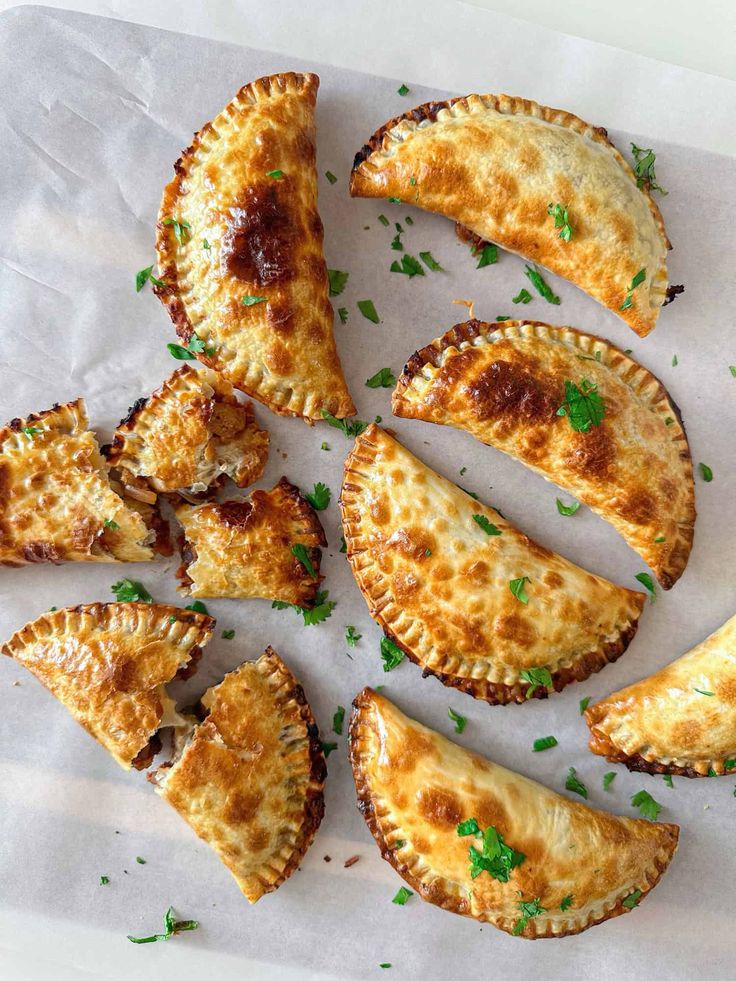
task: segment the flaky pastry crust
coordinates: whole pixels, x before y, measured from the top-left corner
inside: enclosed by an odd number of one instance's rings
[[[539,784],[467,750],[402,714],[391,702],[367,687],[356,697],[350,724],[350,754],[360,810],[383,855],[421,898],[444,909],[491,924],[511,934],[521,917],[519,902],[538,900],[544,912],[527,920],[520,935],[528,939],[564,937],[630,911],[622,902],[630,896],[639,901],[655,886],[671,860],[677,847],[679,828],[675,825],[615,816],[572,801]],[[477,838],[458,836],[457,825],[474,817],[482,830],[492,825],[502,836],[505,843],[526,856],[504,883],[484,871],[473,880],[469,871],[469,846],[482,847]],[[572,897],[569,908],[561,910],[565,898]]]
[[[411,357],[393,393],[392,408],[395,415],[463,428],[483,442],[508,453],[583,502],[611,524],[650,566],[665,589],[672,587],[684,570],[692,547],[695,512],[692,461],[680,413],[657,378],[615,346],[602,339],[567,327],[555,327],[535,321],[508,321],[499,326],[474,320],[459,324]],[[606,407],[603,422],[585,432],[575,432],[568,418],[556,414],[565,400],[566,379],[580,386],[584,379],[595,385]]]
[[[341,507],[347,558],[371,614],[390,638],[427,674],[490,703],[524,702],[531,690],[535,697],[547,697],[547,689],[522,678],[523,670],[547,668],[557,692],[573,680],[582,680],[622,654],[636,632],[645,597],[594,575],[532,541],[491,507],[485,506],[423,464],[384,431],[372,424],[358,439],[345,464]],[[526,605],[511,592],[510,582],[528,576]],[[501,534],[487,534],[481,523],[488,522]]]
[[[328,297],[328,279],[323,253],[323,227],[318,213],[314,113],[319,80],[316,75],[287,72],[261,78],[243,87],[217,117],[203,127],[175,165],[175,177],[164,190],[157,228],[157,253],[162,286],[155,287],[184,343],[189,343],[196,333],[207,347],[197,355],[202,362],[222,373],[234,386],[266,404],[274,413],[321,420],[323,410],[342,418],[356,413],[344,379],[332,331],[333,313]]]
[[[653,329],[667,294],[666,250],[670,247],[659,211],[646,185],[638,189],[634,172],[608,138],[605,129],[592,126],[568,112],[510,95],[474,95],[421,105],[382,126],[356,156],[349,189],[354,196],[392,198],[450,217],[481,239],[494,242],[563,276],[603,304],[643,337]],[[547,207],[556,203],[566,208],[573,231],[570,241],[563,240]],[[632,280],[644,268],[646,280],[629,293]]]
[[[197,660],[211,636],[215,621],[208,616],[166,605],[138,603],[96,603],[48,612],[22,627],[0,648],[0,652],[15,659],[35,675],[86,730],[106,748],[124,769],[150,763],[149,743],[161,727],[173,724],[169,716],[173,705],[163,686]]]
[[[195,730],[177,761],[158,769],[153,777],[157,792],[174,807],[200,837],[215,850],[251,904],[280,886],[298,867],[314,837],[324,814],[323,790],[326,768],[317,726],[303,690],[279,656],[269,647],[257,661],[244,663],[203,696],[203,704],[210,714]]]
[[[632,770],[692,777],[736,774],[736,615],[701,643],[658,672],[609,696],[586,710],[585,719],[591,731],[589,746],[592,752],[606,757],[613,762],[622,763]]]

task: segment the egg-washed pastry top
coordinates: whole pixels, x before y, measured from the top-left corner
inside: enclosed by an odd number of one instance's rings
[[[222,373],[229,382],[278,413],[317,421],[325,411],[342,418],[356,413],[342,371],[333,333],[333,312],[328,296],[328,278],[323,252],[323,227],[318,213],[314,113],[319,80],[316,75],[287,72],[261,78],[243,87],[215,119],[203,126],[175,166],[175,177],[164,190],[157,228],[157,252],[160,276],[165,285],[154,288],[166,306],[180,338],[202,362]]]
[[[674,855],[680,830],[676,825],[615,816],[571,800],[467,750],[404,715],[387,699],[367,687],[355,698],[350,727],[349,747],[359,807],[384,857],[423,900],[528,939],[564,937],[629,911],[655,886]]]
[[[38,562],[85,561],[108,562],[121,561],[140,562],[154,558],[149,543],[155,536],[147,527],[142,517],[128,506],[109,484],[107,467],[94,435],[89,429],[84,399],[77,400],[13,420],[0,430],[0,564],[15,566]]]
[[[586,709],[585,718],[591,732],[589,748],[595,753],[624,764],[631,770],[695,777],[736,774],[736,615],[701,643],[656,673],[607,697]]]
[[[464,226],[473,234],[544,266],[575,284],[612,311],[642,337],[653,329],[667,294],[666,254],[669,244],[659,210],[652,199],[647,182],[638,182],[631,168],[600,127],[594,127],[566,111],[549,108],[519,97],[476,94],[419,106],[381,126],[356,156],[349,189],[354,196],[394,199],[445,215]]]
[[[203,695],[202,704],[208,713],[204,722],[196,727],[173,763],[162,766],[152,776],[157,792],[168,801],[222,860],[251,904],[280,886],[298,867],[314,837],[324,814],[323,790],[326,768],[317,726],[301,686],[277,654],[270,647],[257,661],[244,663]]]
[[[657,378],[611,343],[568,327],[555,327],[533,321],[508,321],[496,326],[473,320],[457,325],[411,357],[398,382],[391,403],[395,415],[454,426],[511,455],[579,499],[611,524],[650,566],[665,589],[672,587],[684,570],[691,550],[695,517],[693,472],[689,446],[678,410]]]
[[[528,538],[499,514],[430,469],[378,426],[372,424],[358,437],[345,465],[341,504],[347,558],[371,614],[391,640],[429,675],[491,703],[520,702],[531,696],[546,697],[548,690],[560,690],[571,681],[584,679],[621,655],[635,634],[645,595],[616,585],[581,568]]]
[[[320,551],[327,543],[321,523],[312,506],[285,477],[269,491],[256,490],[249,497],[195,506],[181,504],[174,511],[183,528],[184,540],[182,547],[183,565],[179,572],[183,591],[194,597],[264,598],[305,607],[313,605],[320,582]]]
[[[144,478],[153,490],[160,493],[202,494],[228,477],[242,488],[260,479],[268,457],[269,434],[257,426],[252,403],[237,400],[229,382],[212,370],[184,365],[176,370],[150,397],[138,400],[117,428],[107,454],[108,464],[136,477]]]
[[[211,637],[215,621],[207,615],[166,605],[125,602],[121,603],[96,603],[47,612],[18,630],[0,649],[0,653],[10,656],[34,674],[86,730],[106,748],[124,769],[147,767],[157,747],[154,741],[159,728],[183,723],[164,687],[173,678],[191,675],[204,647]]]

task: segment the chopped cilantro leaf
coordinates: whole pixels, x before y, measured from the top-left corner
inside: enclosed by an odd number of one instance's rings
[[[202,246],[204,250],[209,251],[211,250],[211,245],[208,240],[204,237]]]
[[[346,630],[345,639],[348,646],[354,648],[363,635],[358,634],[354,625],[347,625]]]
[[[613,781],[617,775],[615,771],[610,771],[605,773],[602,780],[603,789],[608,790]]]
[[[637,181],[637,187],[641,189],[646,186],[651,191],[658,191],[665,196],[668,193],[656,181],[655,167],[656,155],[652,148],[642,149],[632,142],[630,144],[634,161],[634,171]]]
[[[114,531],[120,528],[119,524],[115,520],[105,518],[103,522],[104,527]]]
[[[348,309],[344,307],[339,307],[337,312],[341,323],[346,324],[348,320]]]
[[[410,226],[414,224],[414,219],[410,216],[406,216],[405,221]]]
[[[448,718],[455,723],[455,732],[459,734],[463,732],[467,724],[467,718],[455,712],[452,708],[448,708]]]
[[[475,817],[457,824],[457,834],[461,837],[472,835],[477,839],[482,839],[481,851],[471,844],[469,851],[470,864],[469,871],[472,879],[477,878],[484,870],[497,881],[508,882],[512,871],[525,861],[526,856],[506,844],[502,835],[493,825],[482,832]]]
[[[115,595],[117,602],[134,602],[153,603],[153,598],[144,586],[138,581],[125,578],[115,583],[111,586],[111,590]]]
[[[338,744],[334,742],[327,742],[321,741],[321,749],[323,753],[325,758],[328,758],[331,753],[338,748]]]
[[[437,262],[429,251],[419,252],[419,256],[422,261],[431,271],[443,271],[443,267]]]
[[[528,576],[523,576],[509,581],[509,587],[515,598],[525,605],[529,603],[529,598],[525,590],[525,584],[532,581]]]
[[[638,808],[642,817],[647,818],[653,821],[656,821],[661,810],[662,806],[645,790],[641,790],[631,797],[631,801],[632,807]]]
[[[546,282],[537,268],[527,265],[525,267],[525,274],[539,294],[549,303],[557,306],[561,302],[559,296],[555,295],[552,290]]]
[[[350,420],[337,418],[326,410],[322,410],[321,414],[323,418],[329,425],[342,431],[346,438],[351,438],[359,435],[366,429],[368,424],[360,420],[356,419]]]
[[[473,514],[472,518],[488,536],[498,536],[502,534],[501,530],[484,515],[480,514]]]
[[[331,449],[329,445],[325,440],[321,444],[321,450],[326,451],[330,451]]]
[[[586,787],[578,778],[574,767],[570,767],[566,778],[565,785],[566,789],[579,795],[587,800],[588,798],[588,792]]]
[[[381,368],[378,372],[366,380],[365,385],[370,388],[388,388],[393,387],[396,383],[396,379],[390,368]]]
[[[495,318],[496,322],[501,322],[513,319],[510,315],[500,315]]]
[[[736,378],[736,365],[729,365],[729,370],[732,376]]]
[[[606,408],[604,403],[597,391],[597,385],[583,379],[578,387],[573,381],[565,380],[565,399],[557,411],[557,416],[567,416],[571,426],[576,432],[588,432],[591,426],[600,426],[605,415]]]
[[[384,962],[379,964],[379,967],[383,969],[387,969],[392,967],[392,964],[388,962]]]
[[[557,509],[560,515],[567,516],[572,516],[580,509],[580,502],[575,501],[572,505],[564,505],[558,497],[556,500]]]
[[[479,500],[479,496],[478,494],[467,489],[462,487],[459,488],[462,490],[469,496],[475,500]]]
[[[110,881],[109,877],[106,875],[101,875],[100,878],[99,884],[102,885],[108,885]]]
[[[402,83],[397,91],[397,94],[404,96],[408,94],[410,90],[406,84]]]
[[[231,628],[232,629],[226,629],[221,632],[221,638],[226,640],[230,640],[234,638],[235,634],[235,630]]]
[[[641,890],[637,889],[624,899],[622,901],[622,906],[630,910],[638,906],[642,894]]]
[[[709,466],[702,462],[699,463],[699,468],[702,478],[704,482],[711,482],[713,479],[713,471]]]
[[[391,248],[396,251],[404,251],[404,247],[401,241],[401,232],[397,232],[393,239],[391,243]]]
[[[548,215],[553,216],[555,229],[560,229],[559,238],[567,242],[571,240],[573,232],[572,226],[570,225],[567,208],[558,203],[555,204],[549,203],[547,210]]]
[[[147,864],[145,859],[137,855],[136,859],[136,863],[143,865]]]
[[[388,203],[401,203],[401,199],[397,197],[388,197],[387,200]]]
[[[330,184],[336,184],[338,178],[329,170],[325,172],[325,176]]]
[[[192,603],[184,608],[188,610],[205,615],[209,615],[208,610],[206,606],[201,600],[196,600]]]
[[[516,304],[520,303],[527,304],[533,300],[532,296],[528,290],[524,288],[522,288],[516,297],[512,298],[512,303]]]
[[[140,292],[151,276],[153,265],[152,265],[137,272],[135,281],[136,285],[136,292]]]
[[[498,260],[498,254],[497,245],[490,243],[486,243],[480,251],[480,256],[477,264],[476,269],[482,268],[492,264],[496,264]]]
[[[415,276],[424,276],[425,274],[421,265],[416,258],[408,254],[404,254],[401,258],[401,262],[395,261],[391,263],[390,272],[400,273],[406,275],[411,279]]]
[[[572,905],[574,897],[572,894],[567,894],[561,901],[559,909],[564,912],[568,910]]]
[[[659,536],[654,539],[654,543],[664,543],[666,540],[665,536]]]
[[[138,944],[142,944],[159,941],[167,941],[173,936],[181,932],[195,930],[199,926],[198,922],[193,920],[179,921],[174,920],[173,913],[173,908],[169,907],[164,916],[164,933],[138,938],[128,935],[127,939],[132,942]]]
[[[332,269],[327,270],[328,276],[329,296],[334,297],[342,294],[349,278],[349,273],[343,271]]]
[[[195,333],[193,333],[185,347],[171,343],[167,344],[167,348],[172,356],[178,360],[195,360],[197,354],[204,353],[205,356],[210,357],[215,353],[216,347],[206,347],[206,342]]]
[[[324,621],[330,617],[333,609],[337,606],[337,602],[327,600],[328,595],[328,591],[317,591],[313,607],[309,608],[299,606],[279,601],[272,601],[272,609],[292,609],[303,616],[305,626],[315,625]]]
[[[22,426],[21,430],[28,440],[31,441],[35,438],[35,436],[41,433],[43,429],[38,427],[32,426]]]
[[[650,595],[652,604],[656,599],[656,588],[653,580],[650,574],[643,572],[635,576],[636,580],[643,585]]]
[[[389,672],[398,666],[405,657],[404,652],[389,638],[385,635],[381,638],[380,647],[380,652],[383,663],[383,668],[384,672]]]
[[[581,716],[582,716],[591,700],[591,696],[586,696],[579,700],[579,711]]]
[[[514,926],[512,932],[514,936],[520,935],[528,924],[529,920],[545,912],[545,908],[541,906],[539,899],[537,898],[531,901],[519,901],[517,904],[521,913],[521,915]]]
[[[458,824],[456,829],[458,836],[462,837],[472,835],[480,836],[480,829],[476,818],[470,818]]]
[[[624,310],[630,308],[632,304],[632,296],[633,292],[646,278],[646,269],[642,268],[633,278],[627,292],[624,300],[619,309]]]
[[[291,552],[297,559],[304,568],[311,579],[316,580],[318,577],[313,565],[308,551],[305,545],[300,543],[291,546]]]
[[[382,224],[387,227],[390,223],[388,218],[385,215],[381,214],[378,217],[378,219],[381,223]]]
[[[331,495],[330,489],[323,483],[316,482],[312,493],[306,493],[303,495],[306,499],[316,511],[321,511],[326,509],[330,503]]]
[[[166,226],[173,226],[174,233],[177,243],[181,246],[190,233],[191,227],[189,223],[172,218],[167,218],[162,222]]]
[[[343,732],[343,726],[345,714],[345,709],[343,706],[339,706],[333,716],[332,731],[341,736]]]
[[[663,780],[670,789],[674,789],[673,786],[673,778],[671,774],[665,773],[663,776]]]
[[[267,297],[262,296],[250,295],[244,295],[241,299],[241,304],[245,306],[251,306],[262,303],[267,301]]]
[[[714,697],[715,693],[711,691],[703,690],[696,688],[692,689],[697,693],[701,694],[702,695],[710,697]]]
[[[554,747],[558,745],[558,740],[553,735],[536,739],[533,744],[533,752],[540,752]]]
[[[552,677],[548,669],[544,668],[531,668],[520,671],[520,678],[529,685],[526,694],[527,699],[531,698],[535,690],[539,687],[543,687],[549,690],[553,689],[553,682]]]
[[[404,906],[413,894],[414,893],[404,886],[401,886],[392,900],[392,903],[397,905]]]
[[[362,315],[367,319],[373,323],[378,324],[380,319],[372,300],[368,299],[369,300],[361,300],[357,301],[357,306]]]
[[[284,172],[279,169],[275,169],[266,173],[266,176],[276,180],[280,179],[284,177]]]

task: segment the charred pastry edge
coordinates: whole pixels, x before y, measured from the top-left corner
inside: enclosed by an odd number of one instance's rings
[[[22,637],[26,632],[36,634],[35,626],[41,619],[50,624],[55,620],[66,620],[66,614],[97,615],[99,610],[105,615],[111,607],[141,608],[139,612],[152,611],[152,607],[164,618],[169,619],[174,615],[177,621],[200,627],[201,637],[191,647],[186,660],[168,681],[159,683],[163,687],[178,679],[188,679],[196,673],[204,648],[211,638],[217,621],[211,616],[165,604],[127,603],[114,602],[110,603],[97,602],[89,604],[79,604],[47,612],[28,622],[13,634],[9,640],[0,646],[0,653],[15,660],[14,652],[30,643],[30,639],[21,644]],[[150,766],[154,758],[162,749],[160,733],[167,726],[158,726],[150,735],[148,741],[133,759],[127,761],[127,768],[144,769]],[[51,691],[40,678],[35,678],[47,691]],[[92,733],[88,733],[102,748],[106,749]],[[29,670],[22,661],[16,662]],[[116,762],[121,762],[111,753]],[[74,721],[80,724],[73,714]]]
[[[9,434],[17,435],[21,433],[23,426],[37,422],[45,422],[50,416],[58,417],[59,431],[65,425],[71,426],[74,432],[82,433],[90,431],[85,399],[81,396],[64,403],[55,403],[48,409],[30,413],[25,417],[16,417],[12,419],[4,426],[0,428],[0,448]]]
[[[379,624],[387,637],[393,641],[413,663],[422,668],[423,677],[434,676],[446,686],[458,689],[490,704],[522,703],[527,701],[526,691],[534,687],[533,698],[547,698],[550,692],[542,686],[533,686],[520,680],[512,685],[450,674],[427,667],[416,653],[402,642],[383,613],[375,608],[373,598],[367,591],[362,572],[354,567],[353,556],[363,552],[354,548],[354,532],[359,525],[353,518],[356,506],[350,499],[361,487],[350,482],[356,455],[361,449],[367,454],[361,459],[369,466],[374,458],[375,445],[369,441],[373,424],[357,439],[345,462],[340,505],[347,557],[356,583],[368,606],[368,611],[373,620]],[[597,648],[578,655],[574,663],[551,673],[555,692],[559,692],[573,681],[583,681],[623,654],[636,633],[639,620],[647,598],[645,594],[625,587],[615,586],[629,597],[632,608],[615,639],[604,642]],[[396,602],[390,599],[382,608],[396,608]],[[493,658],[487,654],[484,659],[487,663]]]
[[[264,894],[275,891],[296,871],[313,841],[325,813],[324,788],[327,775],[327,768],[319,737],[319,729],[302,686],[275,650],[269,645],[261,656],[254,661],[246,662],[268,677],[278,676],[277,687],[274,692],[274,702],[280,726],[288,708],[292,702],[296,705],[300,723],[303,724],[308,742],[307,751],[308,760],[307,791],[304,799],[303,822],[295,835],[291,855],[283,864],[268,866],[277,875],[271,880],[261,873],[257,877]],[[166,762],[148,776],[149,781],[164,790],[167,772],[177,764],[178,758]],[[202,704],[203,693],[195,709],[196,714],[203,716],[198,724],[206,724],[209,714]],[[193,736],[197,726],[193,726],[189,739]],[[186,750],[183,746],[180,756]],[[248,902],[256,902],[259,897]]]
[[[369,710],[374,692],[370,687],[366,687],[353,699],[348,736],[349,755],[357,794],[357,806],[379,848],[381,855],[416,892],[422,899],[447,911],[488,923],[511,935],[515,922],[502,918],[495,922],[488,914],[474,915],[469,909],[467,890],[463,891],[456,885],[454,890],[448,880],[437,877],[427,886],[421,878],[414,875],[414,867],[419,864],[412,850],[412,865],[397,856],[398,847],[389,841],[390,837],[402,838],[404,832],[377,813],[375,797],[372,791],[368,774],[375,761],[370,738],[370,727],[363,715],[364,709]],[[522,939],[554,939],[574,935],[617,916],[631,912],[622,902],[633,890],[627,889],[610,909],[598,913],[592,912],[585,922],[576,923],[574,917],[570,917],[564,928],[555,933],[550,922],[545,930],[541,930],[539,921],[535,918],[530,919],[521,935]],[[640,904],[657,884],[669,865],[677,848],[679,837],[679,825],[661,823],[658,827],[667,829],[671,836],[671,846],[660,850],[653,867],[642,871],[642,878],[646,878],[646,888],[641,888]],[[439,881],[442,885],[441,896],[437,887]]]
[[[677,285],[671,284],[667,286],[665,299],[662,305],[665,306],[675,301],[677,297],[685,292],[685,286],[682,284]]]
[[[534,338],[564,345],[572,344],[588,357],[595,351],[605,352],[600,365],[619,377],[630,389],[635,397],[664,418],[671,414],[679,425],[669,427],[671,442],[676,443],[688,492],[684,504],[685,520],[678,522],[678,535],[672,546],[667,564],[661,569],[652,568],[662,589],[669,590],[676,583],[686,568],[692,548],[696,515],[694,482],[690,449],[680,409],[659,379],[651,372],[609,341],[569,326],[557,326],[534,320],[510,320],[497,325],[475,319],[457,324],[409,358],[392,394],[392,413],[398,417],[416,418],[415,413],[403,411],[414,402],[406,396],[413,380],[421,375],[425,366],[429,365],[436,369],[442,366],[445,353],[454,349],[461,353],[463,344],[471,344],[480,337],[488,346],[498,341]],[[523,333],[527,326],[532,332]]]
[[[237,115],[239,104],[252,105],[286,93],[306,95],[314,108],[320,81],[315,73],[282,72],[260,77],[240,88],[220,113],[195,133],[191,143],[174,164],[175,178],[165,186],[160,206],[156,229],[156,248],[159,276],[167,285],[161,286],[153,285],[152,289],[164,305],[175,328],[178,338],[187,346],[195,332],[180,294],[178,271],[177,244],[168,226],[164,226],[162,216],[176,212],[175,204],[184,195],[183,182],[196,162],[196,155],[211,140],[220,139],[219,129],[229,127],[233,117]],[[240,384],[234,387],[267,406],[274,414],[301,418],[310,426],[321,419],[321,409],[335,410],[334,415],[339,418],[347,418],[355,414],[356,409],[348,393],[351,411],[343,411],[337,402],[315,405],[313,415],[305,415],[307,396],[298,394],[289,386],[278,387],[268,394],[261,391],[262,375],[255,385]],[[218,370],[219,359],[200,352],[196,356],[201,363],[214,370]]]

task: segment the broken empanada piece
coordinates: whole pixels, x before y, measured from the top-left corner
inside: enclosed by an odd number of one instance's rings
[[[313,604],[320,582],[320,549],[327,544],[323,529],[315,511],[294,485],[283,477],[271,491],[256,490],[248,498],[193,506],[182,504],[174,511],[185,532],[182,550],[183,564],[178,574],[182,582],[182,591],[194,597],[209,598],[264,598],[305,607]]]
[[[215,621],[207,615],[166,605],[125,602],[103,604],[97,603],[48,612],[22,627],[0,650],[22,664],[38,678],[84,728],[107,749],[124,769],[147,767],[158,748],[158,729],[183,723],[164,687],[172,679],[191,675],[204,647],[211,637]]]
[[[383,125],[355,157],[350,187],[352,196],[396,199],[445,216],[463,225],[469,232],[543,266],[572,282],[608,308],[642,337],[653,329],[667,293],[666,253],[669,246],[662,219],[645,182],[639,187],[632,169],[609,140],[605,130],[591,126],[570,113],[507,95],[471,95],[446,101],[423,104]]]
[[[0,564],[17,566],[29,563],[70,561],[131,562],[148,561],[154,557],[148,542],[154,537],[139,514],[130,509],[110,485],[106,466],[93,433],[88,430],[88,420],[83,398],[21,419],[15,419],[0,430]]]
[[[323,790],[326,768],[317,726],[303,690],[279,656],[269,647],[257,661],[244,663],[203,696],[202,705],[208,713],[174,761],[159,768],[151,777],[159,794],[172,805],[199,836],[215,850],[251,904],[280,886],[298,867],[314,837],[324,814]]]
[[[609,342],[568,327],[554,327],[534,321],[509,321],[497,326],[473,320],[456,326],[411,357],[398,382],[392,401],[393,414],[457,427],[516,458],[575,497],[613,525],[631,547],[647,562],[664,588],[669,589],[684,571],[692,545],[695,514],[692,464],[687,439],[678,410],[657,378]],[[565,406],[569,382],[581,391],[593,389],[595,397],[602,400],[604,414],[598,426],[590,422],[586,432],[575,427],[569,408]]]
[[[370,612],[389,637],[427,674],[490,703],[522,702],[531,696],[546,697],[548,689],[561,690],[570,682],[583,680],[623,653],[636,632],[645,597],[590,573],[532,541],[497,513],[427,467],[381,429],[373,424],[360,436],[346,461],[341,506],[347,557]]]
[[[612,762],[622,763],[631,770],[691,777],[703,777],[736,773],[736,615],[701,643],[658,672],[605,698],[585,711],[585,719],[591,731],[589,746],[592,752],[606,757]]]
[[[212,122],[205,124],[175,166],[176,176],[164,191],[157,229],[157,254],[162,285],[155,287],[181,338],[203,363],[217,370],[237,388],[258,399],[276,413],[318,421],[326,411],[341,419],[356,413],[347,388],[333,336],[333,312],[328,296],[328,278],[323,252],[323,227],[318,213],[314,113],[319,80],[316,75],[287,72],[265,77],[245,86]]]
[[[212,370],[184,365],[176,370],[150,397],[138,400],[118,427],[107,453],[109,465],[146,480],[156,493],[178,493],[187,496],[202,495],[229,477],[240,487],[246,487],[261,478],[268,456],[269,434],[257,426],[252,404],[237,399],[229,382]]]
[[[390,701],[366,687],[355,699],[350,726],[349,746],[359,808],[383,855],[422,899],[453,912],[487,922],[504,931],[530,939],[562,937],[576,933],[633,909],[658,881],[670,863],[677,846],[679,829],[676,825],[615,816],[568,799],[535,782],[460,747],[438,733],[403,715]],[[480,861],[472,860],[471,847]]]

